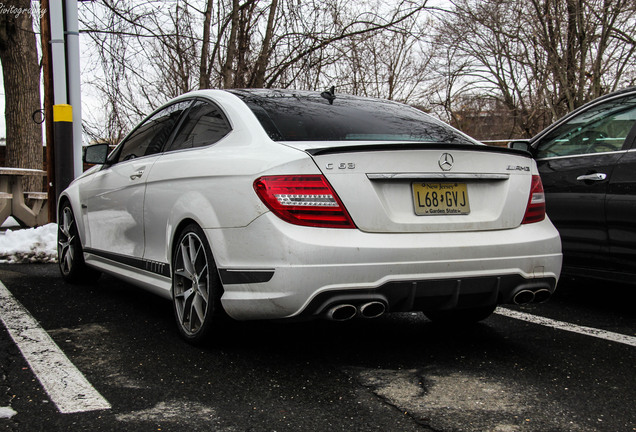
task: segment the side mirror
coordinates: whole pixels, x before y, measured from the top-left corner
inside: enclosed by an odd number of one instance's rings
[[[517,141],[512,141],[508,143],[508,148],[516,150],[519,150],[527,152],[533,155],[534,155],[534,148],[530,145],[529,141],[521,140],[515,140]]]
[[[83,152],[83,162],[89,164],[96,164],[101,165],[106,163],[110,148],[108,143],[99,143],[84,148]]]

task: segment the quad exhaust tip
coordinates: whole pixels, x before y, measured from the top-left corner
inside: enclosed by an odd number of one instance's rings
[[[363,304],[359,309],[360,315],[365,318],[376,318],[382,315],[386,311],[386,307],[383,302],[376,301]]]
[[[358,316],[369,319],[376,318],[382,315],[386,312],[386,305],[380,301],[371,301],[361,304],[358,308],[354,305],[345,303],[334,306],[329,309],[326,314],[327,319],[335,321],[346,321]]]
[[[531,303],[541,303],[545,302],[550,298],[552,294],[550,290],[543,288],[535,290],[525,289],[519,290],[513,297],[513,302],[518,305],[523,305]]]
[[[552,294],[549,290],[545,289],[539,289],[541,290],[537,290],[534,294],[534,302],[537,303],[543,303],[547,301],[551,296]]]
[[[350,304],[340,304],[331,308],[327,313],[327,318],[334,321],[346,321],[353,318],[357,315],[357,308]]]
[[[513,298],[513,302],[518,305],[522,305],[530,303],[534,300],[535,296],[534,292],[530,290],[526,289],[522,290],[521,290],[515,294]]]

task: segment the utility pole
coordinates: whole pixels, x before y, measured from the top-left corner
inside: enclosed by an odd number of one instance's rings
[[[73,179],[82,173],[82,131],[81,108],[79,50],[79,36],[77,0],[41,0],[41,9],[47,12],[42,15],[42,34],[45,93],[45,106],[47,153],[47,172],[49,180],[49,220],[56,220],[57,201],[61,193]]]
[[[53,117],[53,90],[52,75],[51,52],[50,42],[51,38],[49,14],[49,0],[41,0],[40,5],[40,10],[46,12],[41,14],[41,20],[40,24],[41,32],[42,64],[44,92],[45,141],[46,145],[47,175],[47,192],[49,197],[48,216],[48,222],[56,222],[56,210],[55,175],[54,152],[53,127],[52,121]]]
[[[80,70],[79,26],[78,23],[78,0],[65,0],[64,9],[64,22],[66,46],[66,54],[67,86],[68,102],[73,108],[73,146],[74,178],[82,174],[83,170],[82,159],[82,137],[81,92],[80,85],[81,81]]]

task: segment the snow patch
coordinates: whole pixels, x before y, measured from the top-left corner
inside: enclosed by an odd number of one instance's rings
[[[57,259],[57,224],[52,223],[39,227],[26,229],[8,230],[0,235],[0,263],[54,263]]]
[[[10,418],[17,414],[16,410],[15,412],[11,407],[0,407],[0,418]]]

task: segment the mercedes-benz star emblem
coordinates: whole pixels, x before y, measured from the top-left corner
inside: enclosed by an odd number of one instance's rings
[[[443,153],[440,158],[439,160],[439,164],[440,168],[444,171],[448,171],[452,169],[454,162],[454,160],[451,154],[447,153]]]

